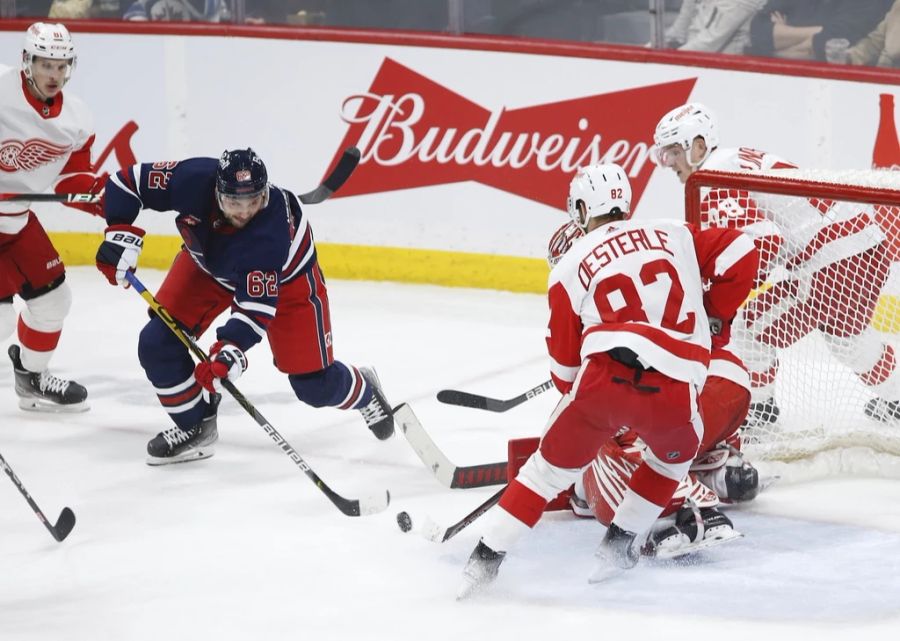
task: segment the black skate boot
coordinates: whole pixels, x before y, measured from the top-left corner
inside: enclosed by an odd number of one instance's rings
[[[663,559],[678,558],[709,547],[742,537],[743,535],[735,531],[729,518],[717,509],[710,507],[703,508],[683,507],[676,515],[675,525],[651,534],[642,551],[644,555]]]
[[[611,523],[604,537],[595,553],[598,561],[589,579],[590,584],[603,581],[634,567],[638,562],[640,555],[640,550],[636,540],[636,534],[622,529],[614,523]]]
[[[15,391],[19,398],[19,405],[21,409],[31,411],[56,412],[80,412],[88,410],[90,406],[86,403],[87,391],[83,386],[73,381],[62,379],[51,374],[46,370],[39,373],[26,370],[21,361],[21,348],[17,345],[10,345],[8,354],[12,362],[15,376]]]
[[[877,397],[867,402],[864,410],[866,415],[880,422],[889,423],[900,421],[900,401],[890,401]]]
[[[386,440],[394,434],[394,426],[393,413],[384,395],[380,382],[374,369],[363,367],[359,367],[360,373],[373,392],[372,398],[366,406],[359,409],[368,427],[379,440]]]
[[[203,459],[211,457],[215,451],[214,445],[218,439],[217,426],[217,408],[222,396],[218,394],[211,394],[206,414],[199,424],[193,426],[187,430],[174,426],[160,433],[148,442],[147,448],[148,456],[146,461],[148,465],[155,466]]]
[[[457,592],[457,600],[463,599],[486,586],[495,580],[499,572],[499,568],[505,557],[506,553],[501,551],[494,551],[480,540],[472,553],[463,571],[463,580]]]

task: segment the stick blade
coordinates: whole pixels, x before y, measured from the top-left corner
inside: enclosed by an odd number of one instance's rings
[[[349,146],[343,153],[333,172],[327,177],[323,184],[333,192],[338,190],[346,181],[357,166],[360,160],[361,156],[360,150],[354,146]]]
[[[424,522],[419,531],[424,538],[435,543],[442,543],[445,539],[446,529],[444,528],[429,517],[426,517]]]
[[[383,494],[375,494],[364,497],[359,500],[359,511],[360,515],[365,516],[376,514],[385,511],[390,503],[390,492],[385,490]]]
[[[437,395],[438,401],[447,404],[460,406],[477,409],[488,410],[487,398],[457,390],[440,390]]]
[[[352,145],[345,150],[334,169],[316,189],[298,196],[302,204],[317,204],[326,200],[346,182],[359,163],[361,155],[360,150]]]
[[[74,513],[69,507],[64,507],[56,523],[53,527],[53,535],[56,540],[60,542],[66,538],[72,530],[76,522],[76,518]]]

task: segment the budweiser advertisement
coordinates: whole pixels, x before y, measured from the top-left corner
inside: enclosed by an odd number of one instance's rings
[[[578,165],[604,160],[622,163],[633,180],[637,217],[683,217],[684,188],[671,171],[658,170],[648,159],[653,130],[660,116],[685,101],[702,101],[718,114],[722,145],[766,149],[803,167],[842,168],[896,165],[897,145],[889,114],[896,104],[896,85],[685,65],[648,60],[638,47],[632,60],[582,56],[549,43],[538,43],[528,52],[451,47],[455,40],[441,37],[426,45],[391,40],[386,32],[371,42],[324,41],[324,32],[261,30],[251,38],[215,30],[200,36],[164,32],[166,23],[158,23],[150,34],[116,33],[126,23],[105,24],[101,34],[85,23],[73,34],[80,62],[65,90],[82,98],[95,116],[97,165],[109,172],[133,160],[156,162],[196,156],[218,157],[222,150],[251,146],[263,156],[274,184],[303,193],[318,184],[347,144],[362,149],[362,163],[328,203],[306,209],[320,243],[543,259],[549,238],[563,221],[569,180]],[[101,232],[103,221],[66,208],[55,207],[41,218],[51,232]],[[140,219],[148,234],[178,238],[170,215],[144,214]],[[22,30],[0,27],[0,49],[13,53],[21,50]],[[272,89],[235,93],[234,83],[222,82],[223,68],[229,77],[252,78],[252,87]]]
[[[632,181],[635,206],[639,200],[655,167],[648,159],[653,130],[663,114],[688,100],[697,79],[693,78],[511,109],[501,105],[482,105],[390,58],[385,58],[368,88],[343,100],[341,117],[349,126],[331,161],[336,163],[346,145],[356,145],[361,151],[361,161],[354,177],[335,197],[344,197],[467,181],[473,181],[553,207],[559,207],[576,168],[598,162],[615,162],[623,166]]]

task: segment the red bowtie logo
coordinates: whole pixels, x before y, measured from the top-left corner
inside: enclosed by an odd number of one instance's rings
[[[335,197],[348,196],[467,181],[477,182],[564,210],[571,176],[578,167],[598,162],[617,162],[629,173],[636,206],[655,166],[648,159],[654,128],[664,113],[687,101],[695,83],[694,78],[516,109],[501,108],[491,111],[438,84],[387,57],[367,92],[344,99],[341,116],[350,126],[333,159],[332,167],[346,146],[355,144],[361,151],[361,162],[352,178]]]

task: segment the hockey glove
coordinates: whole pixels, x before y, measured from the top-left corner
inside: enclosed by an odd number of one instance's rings
[[[88,194],[99,197],[94,203],[79,202],[63,203],[67,206],[78,209],[99,217],[104,217],[104,200],[106,183],[109,177],[108,172],[96,176],[84,173],[70,175],[60,180],[54,187],[55,192],[59,194]]]
[[[209,354],[209,360],[197,364],[194,371],[195,380],[210,392],[217,392],[216,387],[219,379],[226,379],[232,381],[237,380],[247,368],[248,362],[244,353],[235,345],[222,341],[217,341],[211,348]]]
[[[130,270],[135,271],[143,245],[144,230],[130,225],[110,225],[105,232],[105,239],[99,247],[96,257],[96,266],[107,279],[111,285],[122,284],[128,286],[125,280],[125,273]]]

